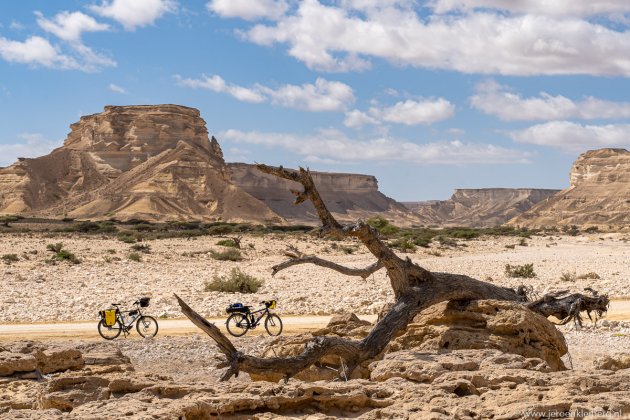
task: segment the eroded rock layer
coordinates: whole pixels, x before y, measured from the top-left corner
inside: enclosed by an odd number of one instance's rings
[[[159,220],[196,219],[278,223],[286,220],[306,222],[316,221],[316,215],[310,202],[295,206],[289,188],[298,188],[290,182],[264,174],[247,164],[226,164],[220,147],[214,136],[209,140],[206,124],[196,109],[175,105],[149,105],[145,106],[107,106],[102,113],[82,117],[79,122],[73,124],[63,146],[42,157],[31,159],[21,159],[13,165],[0,169],[0,214],[87,219],[105,218]],[[405,207],[379,192],[376,179],[367,175],[314,173],[315,181],[332,211],[343,219],[367,218],[377,213],[403,223],[417,220]]]
[[[518,189],[502,188],[486,188],[482,189],[456,189],[450,199],[441,201],[404,203],[421,218],[425,225],[483,227],[492,227],[500,225],[529,209],[535,204],[555,194],[560,190],[522,188]]]
[[[312,171],[313,179],[329,210],[340,220],[353,220],[370,217],[376,214],[395,221],[400,224],[411,223],[419,222],[405,206],[379,192],[377,179],[373,176],[369,175],[337,173],[327,173]],[[285,218],[307,222],[318,220],[313,204],[309,201],[294,205],[295,197],[290,190],[299,190],[303,187],[297,183],[260,172],[254,165],[242,163],[230,163],[231,181],[253,196],[263,202],[276,213]]]
[[[579,156],[573,165],[570,174],[570,187],[548,199],[539,203],[521,215],[511,220],[508,224],[529,227],[538,227],[565,226],[575,225],[580,226],[595,226],[605,229],[615,229],[630,225],[630,152],[624,149],[605,148],[586,152]]]

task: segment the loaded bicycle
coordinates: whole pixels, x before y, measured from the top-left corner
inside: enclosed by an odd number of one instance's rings
[[[150,297],[144,297],[137,300],[132,304],[135,308],[131,310],[120,310],[121,304],[115,303],[111,304],[112,308],[98,312],[101,318],[98,324],[98,332],[104,339],[111,340],[117,338],[122,332],[126,337],[132,329],[135,322],[137,332],[144,338],[150,338],[155,336],[158,331],[158,324],[155,318],[142,314],[142,308],[149,307]]]
[[[270,336],[277,336],[281,334],[283,327],[282,321],[279,316],[270,312],[270,309],[275,309],[277,304],[276,300],[269,300],[260,302],[264,307],[260,309],[252,311],[253,306],[245,306],[240,303],[231,304],[226,310],[230,315],[227,319],[226,324],[226,328],[231,335],[237,337],[243,336],[248,330],[256,328],[260,323],[263,318],[265,318],[264,325],[265,329]]]

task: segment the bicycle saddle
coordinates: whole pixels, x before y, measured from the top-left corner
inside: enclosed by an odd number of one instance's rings
[[[113,303],[110,305],[115,306],[119,306],[122,304],[117,303]]]

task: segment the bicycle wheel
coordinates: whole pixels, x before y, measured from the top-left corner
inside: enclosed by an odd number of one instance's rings
[[[243,336],[247,332],[250,327],[250,324],[247,316],[241,313],[232,313],[228,318],[226,322],[226,327],[229,333],[233,336],[238,337]]]
[[[104,339],[108,340],[112,340],[118,337],[122,330],[122,325],[118,319],[113,326],[109,326],[105,325],[105,321],[102,319],[98,325],[98,332]]]
[[[142,316],[137,320],[136,327],[137,331],[142,337],[147,338],[152,338],[157,334],[158,330],[158,324],[154,317],[148,316]]]
[[[265,328],[269,335],[273,336],[277,336],[281,334],[283,327],[282,321],[278,315],[273,314],[269,314],[265,320]]]

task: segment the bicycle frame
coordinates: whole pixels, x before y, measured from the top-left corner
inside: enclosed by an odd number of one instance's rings
[[[269,308],[263,308],[252,312],[250,312],[246,313],[250,322],[250,328],[253,328],[259,325],[261,320],[264,316],[269,314]],[[254,315],[258,313],[262,313],[256,318]],[[253,317],[256,321],[252,322]]]
[[[122,332],[126,335],[132,327],[134,323],[139,318],[143,316],[140,305],[136,303],[134,303],[135,309],[129,310],[122,310],[116,305],[116,317],[117,321],[119,321],[122,326]],[[123,316],[126,313],[128,317],[130,317],[130,313],[134,311],[138,312],[134,318],[129,318],[129,323],[125,324]]]

